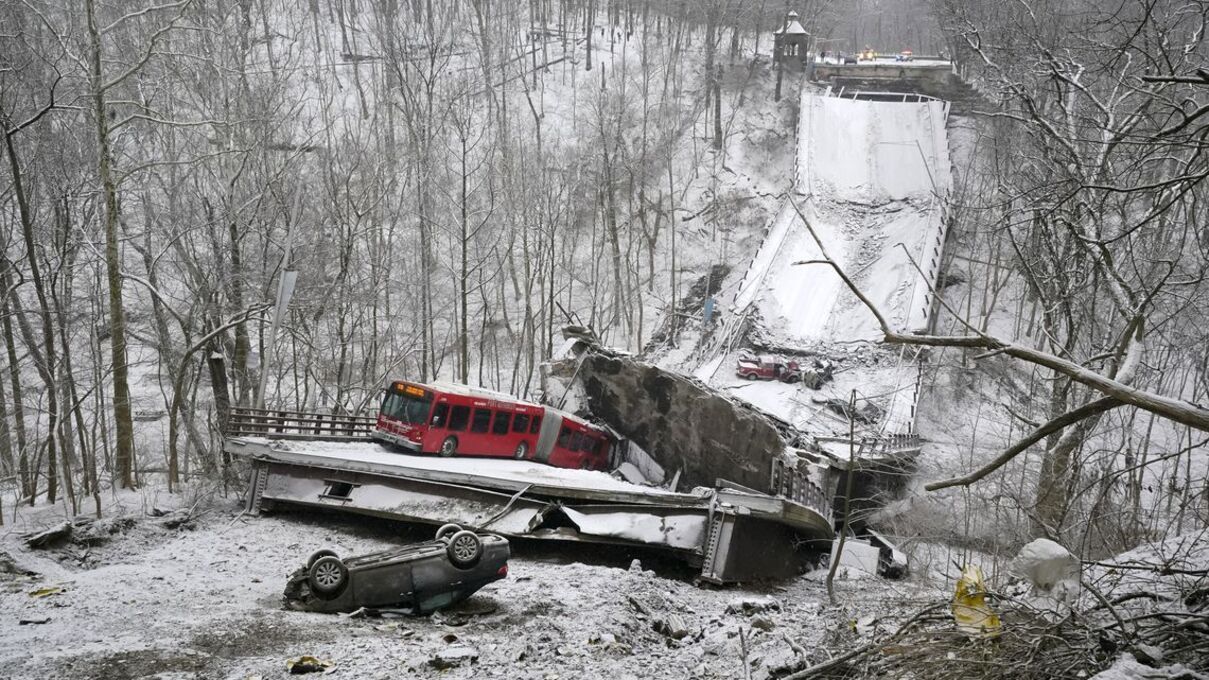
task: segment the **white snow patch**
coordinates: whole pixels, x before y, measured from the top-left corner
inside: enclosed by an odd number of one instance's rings
[[[1039,538],[1029,543],[1023,547],[1013,566],[1014,571],[1025,577],[1040,591],[1052,595],[1060,600],[1068,600],[1079,592],[1080,561],[1063,546],[1049,539]]]
[[[615,478],[602,471],[564,469],[529,461],[509,459],[458,457],[447,458],[391,452],[377,443],[366,442],[282,441],[246,438],[249,442],[268,443],[274,450],[336,460],[352,461],[396,467],[402,472],[409,470],[444,472],[491,477],[513,482],[528,483],[570,489],[676,495],[670,491],[632,484]]]
[[[1091,677],[1090,680],[1154,680],[1164,678],[1182,678],[1202,680],[1207,677],[1181,665],[1176,665],[1160,668],[1155,668],[1139,663],[1132,654],[1123,653],[1114,663],[1111,667]]]

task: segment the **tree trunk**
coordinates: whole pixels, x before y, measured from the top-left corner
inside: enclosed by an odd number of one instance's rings
[[[123,488],[134,488],[133,468],[134,464],[133,432],[128,375],[125,320],[122,296],[121,266],[117,232],[118,214],[116,187],[112,176],[107,123],[101,65],[101,41],[95,17],[93,0],[85,0],[90,46],[92,100],[98,147],[98,169],[104,200],[104,213],[105,253],[109,302],[113,395],[116,437],[115,460],[118,484]]]
[[[54,334],[45,282],[42,275],[34,229],[33,218],[24,185],[23,176],[13,139],[14,131],[5,129],[5,143],[12,176],[13,192],[17,200],[19,219],[26,248],[27,260],[37,297],[43,336],[43,351],[39,351],[36,343],[13,293],[12,298],[13,312],[17,314],[27,346],[46,389],[47,409],[47,454],[49,466],[47,481],[48,501],[54,504],[57,492],[56,451],[56,434],[58,423],[58,399],[54,376],[56,355]]]
[[[17,471],[20,478],[22,497],[33,497],[35,486],[29,467],[27,438],[24,420],[25,419],[19,367],[10,317],[13,312],[10,308],[7,297],[0,301],[0,322],[6,347],[13,398],[13,422],[17,447],[16,455]],[[7,291],[11,288],[6,261],[0,283]]]
[[[469,271],[468,250],[470,237],[468,219],[468,173],[466,161],[467,153],[467,145],[465,135],[466,129],[461,131],[460,184],[460,266],[459,279],[460,323],[459,350],[460,357],[459,376],[462,384],[468,384],[469,367],[468,308],[468,285]]]
[[[15,461],[12,448],[12,436],[10,430],[7,402],[3,381],[0,381],[0,477],[8,477],[13,474]]]
[[[723,134],[721,102],[720,85],[720,73],[716,73],[713,77],[714,95],[714,134],[713,145],[715,150],[721,151],[723,147]],[[714,70],[720,71],[720,66]]]

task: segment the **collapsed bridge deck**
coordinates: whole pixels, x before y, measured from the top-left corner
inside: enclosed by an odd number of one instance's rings
[[[834,536],[830,501],[817,486],[797,478],[792,471],[778,468],[773,485],[781,495],[761,493],[719,480],[715,488],[699,488],[688,494],[629,483],[602,472],[556,468],[527,461],[487,458],[447,458],[399,453],[373,442],[232,436],[225,439],[224,450],[251,462],[247,509],[255,513],[281,505],[325,508],[404,521],[434,523],[453,522],[514,537],[619,544],[665,550],[701,568],[701,579],[717,583],[790,576],[797,567],[793,546],[802,540],[828,540]]]

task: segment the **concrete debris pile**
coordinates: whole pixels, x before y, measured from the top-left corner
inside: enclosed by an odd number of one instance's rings
[[[787,444],[785,433],[770,418],[691,379],[635,360],[587,349],[578,359],[551,366],[547,379],[580,381],[586,394],[588,411],[650,454],[666,470],[680,472],[680,486],[689,488],[697,486],[713,487],[719,477],[762,492],[768,489],[772,460],[785,451]]]

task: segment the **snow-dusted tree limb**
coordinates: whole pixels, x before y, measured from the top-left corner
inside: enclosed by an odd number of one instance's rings
[[[1123,405],[1122,402],[1112,397],[1103,397],[1057,417],[1042,425],[1027,436],[1018,441],[994,459],[982,467],[965,475],[924,485],[926,490],[933,491],[956,486],[968,486],[982,479],[1007,463],[1031,446],[1043,440],[1047,437],[1085,419]]]
[[[791,204],[819,248],[825,263],[831,266],[847,287],[875,317],[887,343],[892,344],[983,349],[996,352],[1051,369],[1106,396],[1153,413],[1167,419],[1204,431],[1209,432],[1209,410],[1188,402],[1133,387],[1120,380],[1101,374],[1082,365],[1047,352],[1003,340],[987,334],[956,336],[926,335],[905,333],[894,330],[879,309],[859,288],[827,252],[810,223],[792,199]]]

